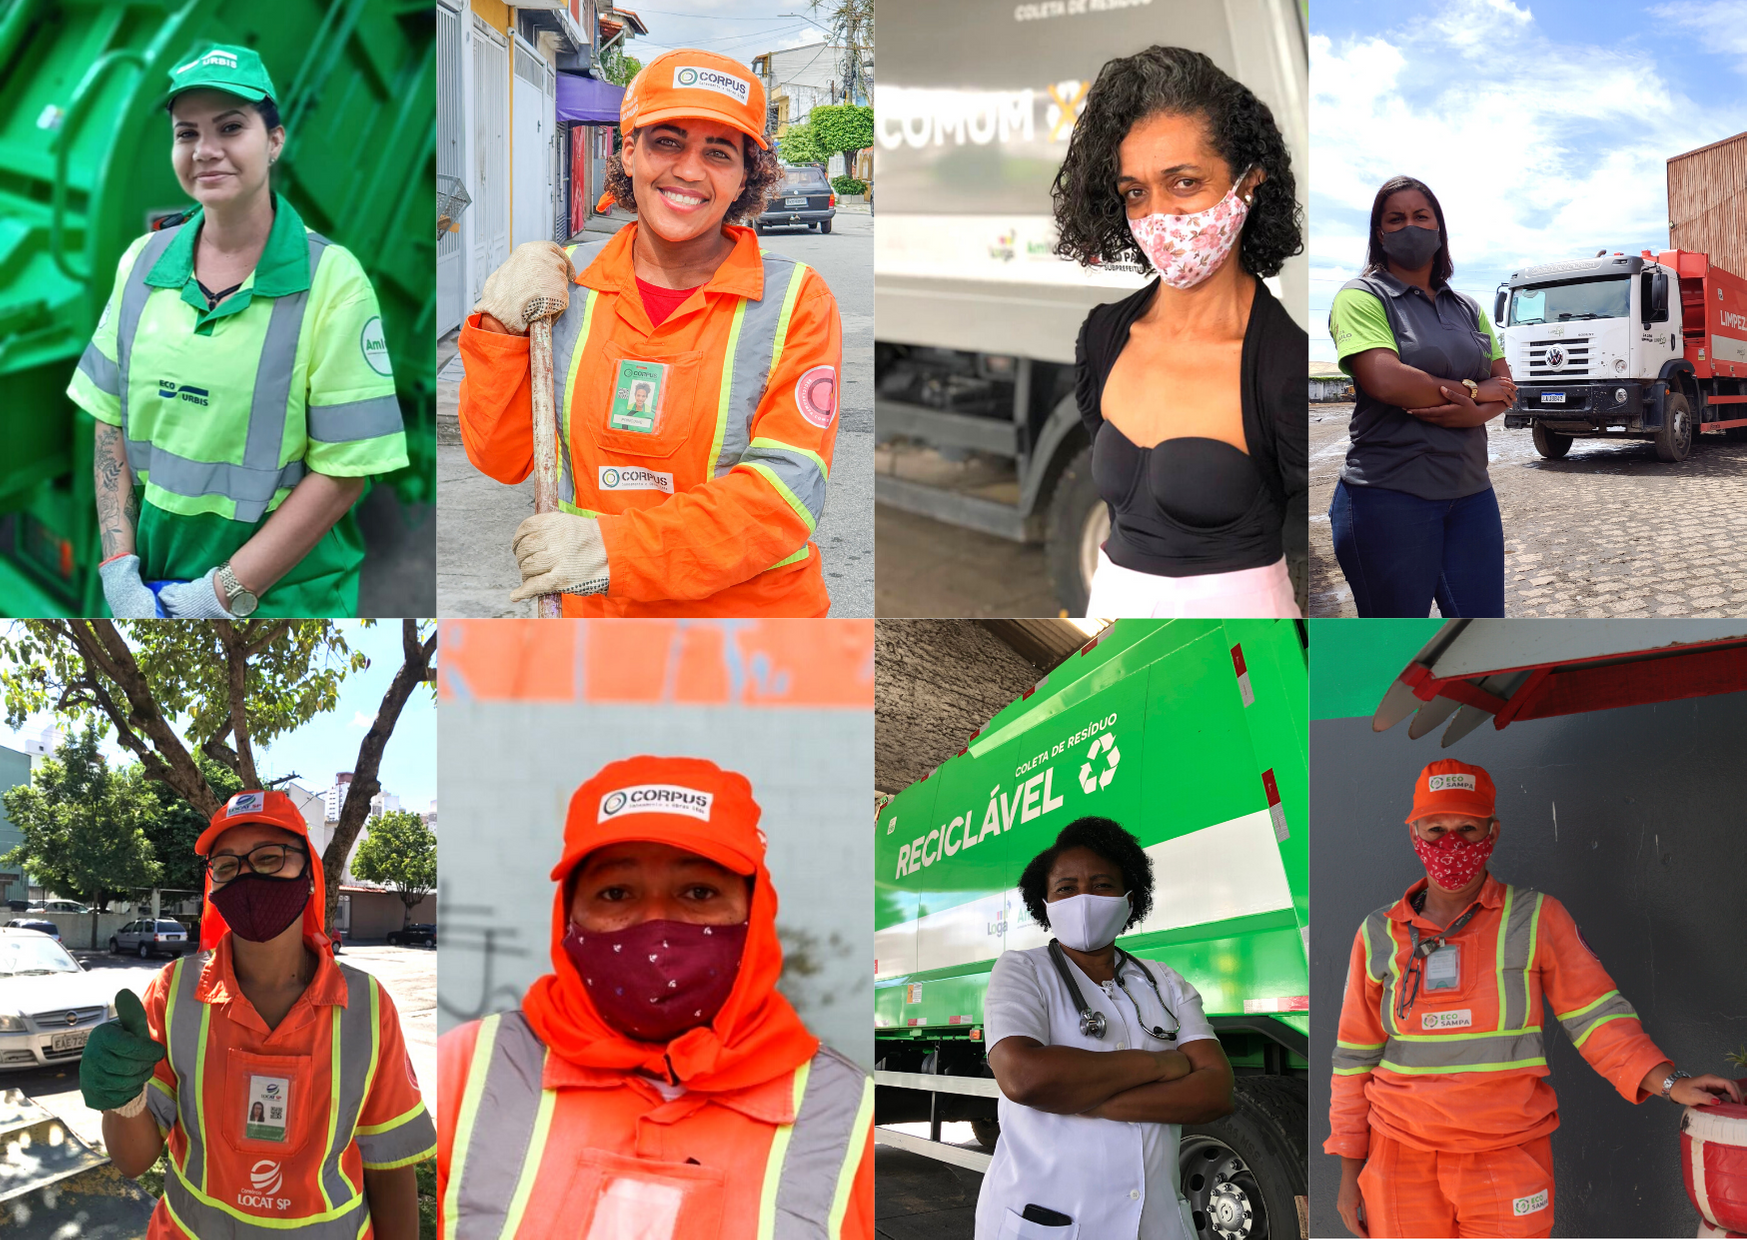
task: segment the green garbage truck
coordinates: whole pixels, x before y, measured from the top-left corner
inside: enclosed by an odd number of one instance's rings
[[[157,223],[192,207],[172,171],[170,124],[163,105],[169,70],[196,48],[218,42],[256,48],[276,84],[287,140],[273,180],[308,226],[355,254],[375,288],[408,438],[410,465],[385,480],[405,504],[434,501],[435,13],[427,0],[118,0],[0,0],[0,445],[0,615],[107,615],[95,566],[100,558],[92,484],[92,422],[63,394],[109,298],[121,253]]]
[[[993,963],[1004,951],[1042,946],[1050,936],[1026,914],[1016,886],[1024,864],[1078,816],[1108,816],[1135,833],[1153,861],[1156,903],[1148,918],[1116,941],[1131,954],[1172,966],[1195,986],[1236,1074],[1233,1115],[1181,1129],[1182,1188],[1202,1237],[1245,1240],[1301,1235],[1307,1173],[1308,986],[1307,807],[1307,642],[1302,621],[1119,620],[1049,673],[1031,692],[1001,710],[961,751],[883,806],[876,817],[876,1141],[977,1170],[987,1169],[990,1154],[941,1140],[941,1124],[967,1120],[984,1152],[998,1141],[997,1096],[983,1035],[983,998]],[[928,1137],[890,1127],[928,1123]]]

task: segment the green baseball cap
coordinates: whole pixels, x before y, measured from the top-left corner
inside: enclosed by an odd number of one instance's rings
[[[276,98],[274,85],[257,52],[241,46],[215,44],[198,56],[171,70],[170,99],[189,89],[204,88],[220,90],[254,102]]]

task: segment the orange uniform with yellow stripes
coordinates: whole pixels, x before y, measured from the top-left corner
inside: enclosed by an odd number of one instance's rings
[[[318,970],[304,993],[272,1031],[238,987],[227,931],[208,958],[182,957],[154,976],[143,998],[151,1035],[168,1050],[148,1086],[147,1102],[168,1142],[165,1193],[149,1222],[149,1240],[192,1240],[200,1237],[286,1234],[366,1240],[373,1235],[364,1194],[364,1172],[407,1166],[432,1156],[435,1134],[408,1056],[394,1003],[376,980],[317,949]]]
[[[830,607],[814,530],[822,516],[835,438],[841,375],[841,326],[835,300],[817,271],[776,254],[762,254],[752,229],[727,227],[735,246],[713,276],[658,326],[652,324],[636,285],[632,254],[637,225],[632,222],[607,242],[570,248],[578,273],[569,308],[553,325],[554,371],[563,510],[598,518],[611,581],[605,594],[562,596],[566,616],[822,616]],[[461,330],[460,430],[470,461],[493,478],[512,485],[528,477],[533,463],[528,339],[484,330],[472,315]]]
[[[1650,1070],[1665,1061],[1558,899],[1525,888],[1508,886],[1489,875],[1478,896],[1479,912],[1446,942],[1459,950],[1453,971],[1448,962],[1426,978],[1406,1015],[1397,1014],[1412,950],[1410,926],[1417,926],[1422,940],[1442,930],[1412,908],[1411,898],[1427,885],[1423,879],[1394,904],[1371,913],[1354,939],[1337,1037],[1326,1153],[1365,1159],[1375,1134],[1420,1151],[1463,1154],[1527,1145],[1558,1127],[1557,1107],[1541,1040],[1548,1021],[1557,1019],[1583,1057],[1631,1103],[1649,1097],[1638,1086]]]

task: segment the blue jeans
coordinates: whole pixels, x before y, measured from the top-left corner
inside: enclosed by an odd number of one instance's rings
[[[1504,545],[1500,512],[1493,489],[1455,500],[1427,500],[1402,492],[1372,486],[1348,487],[1338,482],[1329,511],[1337,560],[1352,589],[1360,617],[1425,618],[1434,599],[1444,618],[1500,617],[1504,615]]]

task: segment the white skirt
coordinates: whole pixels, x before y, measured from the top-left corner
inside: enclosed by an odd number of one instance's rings
[[[1085,615],[1100,618],[1301,618],[1284,557],[1266,567],[1183,577],[1172,577],[1135,571],[1114,564],[1100,548]]]

